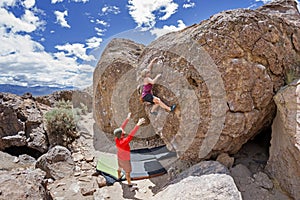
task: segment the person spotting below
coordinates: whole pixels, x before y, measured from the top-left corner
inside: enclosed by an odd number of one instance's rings
[[[126,138],[125,136],[125,132],[124,130],[131,116],[130,112],[127,117],[123,123],[122,123],[121,127],[114,130],[115,141],[117,149],[118,167],[118,177],[120,180],[121,176],[121,170],[123,169],[125,172],[125,176],[129,186],[132,186],[131,182],[131,178],[130,174],[132,170],[131,163],[130,150],[130,146],[129,144],[135,134],[143,123],[145,123],[145,119],[144,118],[140,118],[137,123],[136,125]]]
[[[151,74],[152,66],[153,68],[153,63],[159,59],[159,58],[156,57],[150,62],[146,69],[142,70],[141,75],[141,76],[143,79],[143,87],[141,97],[143,101],[149,102],[152,104],[154,104],[152,108],[151,109],[150,113],[155,115],[157,114],[156,110],[159,106],[167,110],[168,111],[172,112],[175,110],[176,106],[174,103],[172,106],[168,106],[157,97],[153,95],[152,88],[153,86],[161,75],[162,74],[158,74],[154,79],[150,78]]]

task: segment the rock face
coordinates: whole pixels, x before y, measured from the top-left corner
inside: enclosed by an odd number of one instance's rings
[[[204,175],[200,177],[196,177],[190,176],[173,185],[168,186],[164,191],[159,193],[153,198],[158,200],[163,199],[189,199],[194,200],[199,199],[208,200],[212,199],[219,200],[227,199],[230,200],[242,200],[241,194],[236,187],[233,180],[229,175],[221,174],[212,174],[208,175]]]
[[[244,143],[272,124],[276,109],[273,99],[274,94],[285,84],[288,72],[299,75],[299,62],[300,58],[299,43],[300,39],[299,26],[300,16],[294,0],[281,0],[266,5],[256,10],[241,9],[227,11],[214,15],[209,19],[180,31],[167,34],[159,38],[146,47],[127,40],[115,39],[105,49],[94,73],[94,107],[95,121],[103,131],[110,132],[122,123],[128,112],[132,112],[135,123],[139,117],[147,117],[147,122],[137,137],[151,137],[156,134],[164,141],[168,148],[176,151],[178,156],[183,159],[200,160],[223,152],[231,154],[236,153]],[[153,77],[160,72],[162,76],[154,88],[154,94],[170,105],[176,102],[177,106],[175,113],[168,113],[160,109],[157,116],[149,115],[149,106],[140,103],[136,88],[141,82],[137,81],[139,71],[144,68],[156,56],[163,56],[163,62],[156,64],[153,70]]]
[[[43,181],[45,174],[46,173],[39,169],[35,169],[37,170],[31,170],[20,172],[11,172],[1,171],[0,174],[0,199],[46,199],[46,191],[43,186]]]
[[[36,97],[37,102],[50,106],[54,106],[59,100],[72,101],[72,98],[74,91],[69,90],[66,90],[62,91],[57,91],[49,95],[45,96],[40,96]]]
[[[56,180],[61,179],[65,177],[67,177],[73,174],[75,169],[75,164],[72,158],[71,153],[67,148],[60,146],[56,146],[51,149],[45,154],[40,157],[39,158],[36,163],[36,167],[41,169],[45,171],[48,178],[52,178]]]
[[[282,193],[282,192],[279,188],[275,187],[268,175],[261,171],[253,174],[252,173],[246,166],[242,164],[237,165],[231,169],[231,175],[233,178],[237,187],[242,194],[242,196],[243,200],[263,199],[282,200],[290,200],[290,199],[287,195]]]
[[[32,151],[36,158],[40,155],[48,151],[50,144],[50,139],[54,137],[46,131],[44,120],[44,114],[50,110],[59,100],[71,101],[74,108],[79,108],[86,113],[92,111],[92,96],[88,92],[82,91],[58,91],[47,96],[34,97],[29,93],[20,96],[8,93],[0,93],[0,151],[6,151],[12,148],[22,147],[27,148],[28,151]]]
[[[119,125],[119,122],[114,122],[113,117],[114,111],[112,107],[113,99],[113,95],[114,89],[119,81],[126,72],[131,70],[137,67],[135,63],[138,61],[138,58],[144,46],[125,39],[113,39],[107,46],[103,53],[99,62],[94,72],[93,82],[94,92],[93,90],[94,98],[93,104],[94,106],[94,112],[96,121],[103,130],[107,132],[110,132]],[[131,86],[128,82],[124,87]],[[134,84],[133,87],[137,87]]]
[[[272,135],[270,151],[270,157],[267,164],[267,170],[273,177],[277,179],[281,187],[289,193],[289,194],[296,199],[300,199],[300,178],[299,180],[300,174],[300,80],[297,82],[295,82],[279,91],[274,98],[275,102],[277,106],[277,113],[272,126]]]
[[[224,166],[217,162],[213,161],[204,161],[179,174],[177,178],[169,185],[162,191],[155,195],[153,199],[214,199],[219,200],[224,199],[237,200],[241,200],[242,198],[241,194],[238,190],[234,182],[232,177],[227,174],[229,174],[228,170]]]
[[[46,134],[43,123],[43,114],[38,103],[34,99],[31,95],[25,95],[21,97],[16,95],[5,93],[0,93],[0,150],[4,150],[10,147],[16,147],[25,146],[43,153],[48,150],[48,144]]]

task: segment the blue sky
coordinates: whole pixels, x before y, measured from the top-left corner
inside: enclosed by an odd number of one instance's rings
[[[92,84],[92,75],[97,62],[100,56],[99,49],[103,48],[109,39],[114,37],[135,38],[139,42],[147,44],[152,40],[168,32],[179,30],[208,18],[212,15],[225,10],[240,8],[254,9],[272,0],[154,0],[0,0],[0,84],[10,84],[26,86],[72,86],[83,88]]]

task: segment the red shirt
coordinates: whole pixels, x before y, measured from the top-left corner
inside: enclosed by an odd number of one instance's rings
[[[122,133],[120,138],[119,140],[116,136],[115,139],[115,141],[117,149],[117,153],[118,159],[123,160],[130,160],[130,148],[129,144],[135,134],[139,128],[139,127],[137,124],[132,131],[131,131],[127,137],[124,137],[124,133]],[[126,119],[121,126],[122,129],[124,130],[129,120],[129,119],[126,118]]]

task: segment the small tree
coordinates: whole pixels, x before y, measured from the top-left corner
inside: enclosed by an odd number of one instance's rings
[[[49,142],[51,147],[52,146],[59,145],[66,146],[72,142],[78,135],[76,131],[76,125],[79,119],[80,109],[73,109],[71,102],[69,101],[68,101],[61,100],[56,103],[55,108],[49,111],[45,114],[46,126]]]

